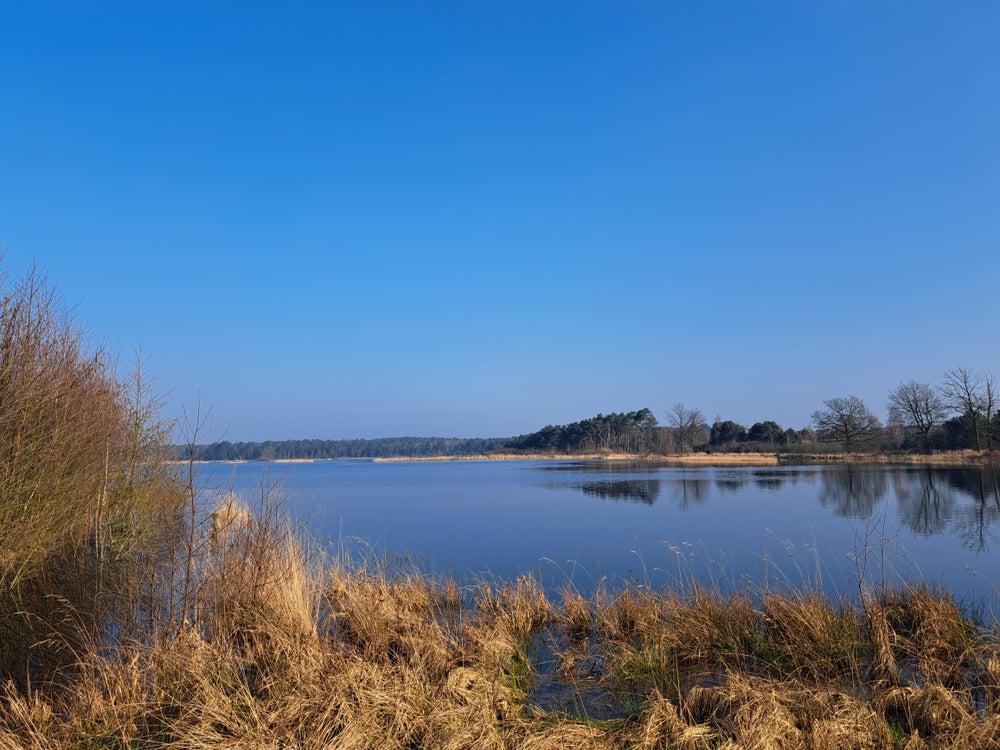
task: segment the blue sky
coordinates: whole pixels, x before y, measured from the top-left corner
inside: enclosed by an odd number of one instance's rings
[[[904,379],[938,383],[945,370],[959,365],[1000,376],[996,294],[1000,277],[1000,5],[993,2],[610,2],[371,2],[348,3],[125,2],[5,4],[0,13],[0,240],[13,273],[39,262],[94,341],[106,342],[126,369],[137,347],[166,397],[165,416],[209,409],[211,439],[326,438],[408,435],[503,436],[603,413],[649,407],[662,419],[675,402],[748,424],[765,418],[801,428],[825,398],[857,394],[883,418],[887,391]]]

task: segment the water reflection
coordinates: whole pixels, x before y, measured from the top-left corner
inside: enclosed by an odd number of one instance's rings
[[[749,485],[751,477],[747,472],[733,472],[718,476],[715,480],[715,486],[721,493],[732,492],[738,492]]]
[[[756,487],[767,490],[779,490],[790,481],[797,481],[796,472],[790,470],[770,469],[756,470],[753,473],[753,480]]]
[[[919,466],[867,466],[835,465],[819,467],[717,468],[680,468],[666,464],[639,462],[569,462],[542,467],[542,471],[568,475],[545,486],[579,491],[588,496],[651,506],[664,499],[682,511],[708,503],[712,498],[754,490],[770,494],[785,492],[799,485],[816,485],[806,495],[816,497],[820,506],[845,519],[869,521],[890,495],[893,499],[898,523],[915,535],[926,537],[944,534],[956,535],[965,549],[978,552],[1000,545],[1000,478],[995,467],[946,468]]]
[[[713,484],[708,477],[693,477],[670,480],[666,484],[670,498],[674,504],[682,510],[686,510],[693,504],[702,505],[710,499]]]
[[[951,484],[936,471],[928,467],[915,470],[895,470],[892,475],[892,485],[896,496],[899,520],[915,534],[926,536],[943,533],[948,527],[954,514],[955,498]]]
[[[930,468],[914,469],[909,468],[897,469],[892,476],[900,521],[916,534],[927,536],[952,533],[960,539],[963,548],[976,552],[986,551],[1000,540],[1000,487],[995,467],[976,468],[934,469]]]
[[[663,462],[641,461],[620,460],[622,461],[563,461],[545,465],[538,467],[538,471],[557,473],[563,472],[609,474],[619,475],[626,474],[655,474],[672,467],[670,463]]]
[[[998,542],[997,522],[1000,517],[1000,488],[995,467],[991,467],[980,471],[968,470],[959,470],[955,472],[955,485],[974,499],[972,504],[961,507],[957,513],[956,526],[964,548],[977,552],[985,551]]]
[[[874,509],[885,497],[890,487],[885,469],[872,467],[836,466],[829,468],[822,473],[819,500],[824,507],[831,507],[836,515],[841,517],[865,520],[871,517]]]
[[[918,536],[951,534],[959,538],[964,548],[978,552],[985,551],[1000,541],[1000,487],[995,467],[938,468],[928,467],[831,466],[821,472],[820,503],[842,517],[868,521],[891,490],[895,498],[898,522]]]
[[[578,488],[585,494],[597,497],[603,500],[625,501],[653,505],[659,497],[661,482],[657,480],[602,480],[604,481],[583,482]]]
[[[364,463],[326,462],[294,465],[283,483],[297,518],[308,519],[311,533],[320,538],[352,539],[427,562],[428,570],[474,576],[487,572],[506,577],[532,571],[556,589],[568,581],[584,590],[600,581],[632,581],[634,570],[650,586],[681,579],[711,582],[771,581],[777,571],[786,581],[813,580],[848,590],[857,590],[857,582],[904,573],[943,583],[962,596],[986,590],[1000,598],[1000,491],[996,469],[907,466],[853,466],[685,467],[635,462],[520,462]],[[232,466],[233,486],[251,496],[259,489],[258,466]],[[678,557],[673,550],[694,550],[693,556]]]
[[[545,485],[552,489],[569,489],[579,491],[584,494],[606,500],[621,501],[651,505],[657,502],[664,491],[671,503],[683,510],[688,508],[693,504],[702,504],[708,501],[712,495],[713,482],[707,478],[682,478],[678,479],[620,479],[550,482]]]

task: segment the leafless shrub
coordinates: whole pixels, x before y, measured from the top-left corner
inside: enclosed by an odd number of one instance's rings
[[[156,544],[169,527],[164,522],[178,498],[171,468],[165,461],[165,429],[157,420],[157,403],[138,367],[134,375],[120,380],[105,350],[90,347],[42,273],[35,269],[18,279],[0,274],[0,633],[0,675],[21,684],[53,674],[99,631],[148,619],[149,613],[139,611],[154,600],[152,576]]]

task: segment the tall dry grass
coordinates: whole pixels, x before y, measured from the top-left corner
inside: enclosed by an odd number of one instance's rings
[[[458,587],[411,570],[395,573],[342,559],[322,560],[306,550],[281,524],[266,522],[225,497],[212,527],[203,530],[196,567],[201,579],[188,621],[172,635],[83,651],[72,683],[57,689],[40,685],[27,692],[9,690],[0,703],[0,747],[36,747],[639,748],[989,748],[1000,739],[1000,645],[996,627],[973,623],[947,596],[926,589],[898,590],[851,605],[800,592],[726,595],[706,590],[652,590],[637,587],[586,597],[571,591],[554,603],[531,578]],[[578,688],[583,699],[576,711],[547,711],[534,700],[543,640],[561,665],[578,665],[545,676]],[[602,715],[586,698],[598,686],[617,700],[613,717]]]

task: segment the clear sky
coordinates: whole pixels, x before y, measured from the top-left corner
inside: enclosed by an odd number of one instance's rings
[[[604,413],[650,407],[659,418],[676,402],[746,424],[769,418],[799,429],[824,399],[856,394],[884,419],[886,393],[903,379],[939,383],[945,370],[959,365],[1000,376],[997,293],[1000,282],[1000,2],[693,0],[246,2],[32,2],[0,7],[0,240],[13,273],[39,262],[94,340],[106,342],[127,368],[137,347],[166,397],[165,415],[211,409],[211,440],[403,436],[506,436]]]

